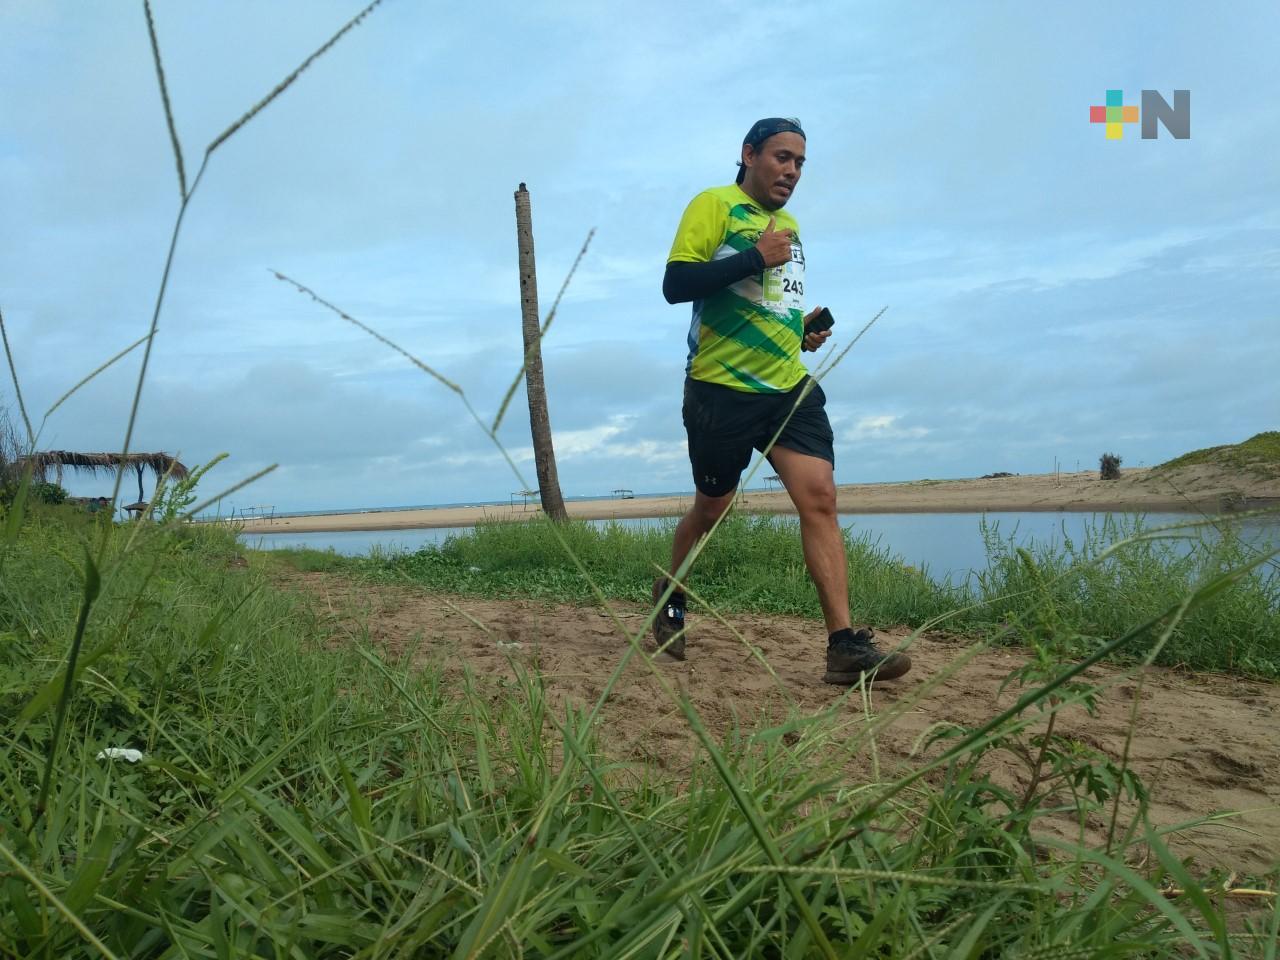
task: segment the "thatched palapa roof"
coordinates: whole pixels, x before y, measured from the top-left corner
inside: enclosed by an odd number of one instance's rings
[[[123,465],[135,469],[140,473],[145,469],[150,469],[158,477],[166,474],[175,479],[184,479],[188,474],[188,469],[175,458],[165,453],[132,453],[125,455],[114,453],[81,453],[69,451],[46,451],[35,453],[19,459],[19,466],[32,465],[35,473],[42,478],[51,467],[60,472],[61,468],[69,468],[94,474],[100,471],[116,471]]]

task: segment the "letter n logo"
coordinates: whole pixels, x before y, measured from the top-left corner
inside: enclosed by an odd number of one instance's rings
[[[1158,91],[1145,89],[1141,93],[1141,138],[1146,139],[1158,139],[1158,123],[1163,124],[1167,131],[1176,139],[1190,139],[1190,90],[1174,90],[1174,105],[1171,107]]]

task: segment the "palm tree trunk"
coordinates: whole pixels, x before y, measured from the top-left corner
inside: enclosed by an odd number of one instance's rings
[[[523,182],[515,194],[523,340],[525,351],[525,373],[532,438],[541,504],[545,514],[555,522],[565,522],[568,518],[559,485],[550,426],[540,345],[541,336],[537,293],[536,270],[529,192]]]

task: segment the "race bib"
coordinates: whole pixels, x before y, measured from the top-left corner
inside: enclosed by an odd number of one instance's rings
[[[764,270],[762,306],[777,312],[797,311],[804,314],[804,255],[800,243],[792,243],[792,259],[787,263]]]

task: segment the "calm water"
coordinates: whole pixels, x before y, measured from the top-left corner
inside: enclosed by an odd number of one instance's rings
[[[926,570],[936,579],[964,580],[973,569],[985,569],[987,557],[981,534],[981,513],[926,514],[841,514],[840,523],[856,538],[865,537],[912,566]],[[258,549],[308,547],[352,556],[368,554],[372,549],[411,552],[424,546],[442,543],[447,537],[468,532],[469,527],[381,531],[361,531],[326,533],[290,533],[244,536],[245,545]],[[995,513],[986,515],[988,525],[996,525],[1002,538],[1014,537],[1019,544],[1061,542],[1066,536],[1079,544],[1087,527],[1099,526],[1107,516],[1132,520],[1136,514],[1107,514],[1028,512],[1024,513]],[[1262,549],[1280,549],[1280,519],[1241,521],[1243,537]],[[1143,515],[1147,528],[1197,519],[1192,514],[1155,513]],[[590,521],[598,526],[613,523],[634,527],[674,526],[673,518]]]

